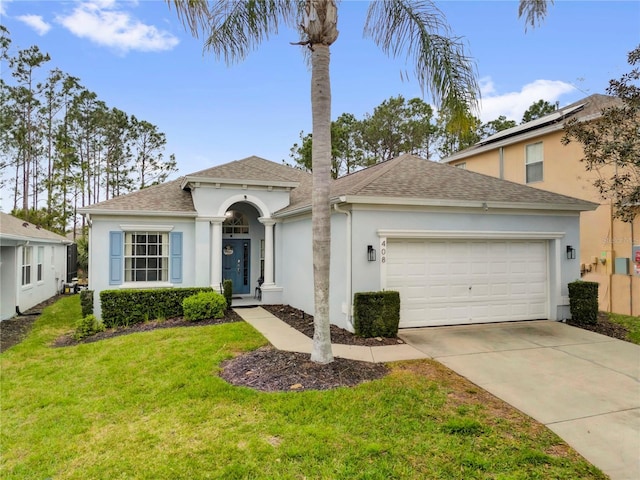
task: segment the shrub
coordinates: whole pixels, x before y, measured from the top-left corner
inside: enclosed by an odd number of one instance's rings
[[[76,328],[73,336],[75,340],[81,340],[96,333],[100,332],[105,330],[105,325],[100,321],[92,314],[80,318],[76,324]]]
[[[102,311],[102,317],[106,327],[124,326],[160,318],[169,318],[183,315],[182,300],[203,291],[212,291],[211,287],[193,287],[188,288],[144,289],[108,290],[100,292]]]
[[[569,291],[570,311],[572,320],[578,323],[589,324],[593,324],[597,323],[598,311],[598,283],[579,280],[568,284]]]
[[[93,315],[94,311],[93,290],[80,290],[80,300],[82,312],[82,316],[85,317],[89,315]]]
[[[223,281],[223,291],[224,297],[227,303],[227,308],[231,308],[232,304],[232,298],[233,284],[232,280],[228,279]]]
[[[194,321],[212,318],[220,318],[224,317],[227,304],[224,296],[216,292],[201,292],[195,295],[188,297],[183,300],[183,310],[185,319]]]
[[[365,337],[394,337],[397,335],[400,316],[400,296],[398,291],[382,291],[380,292],[362,292],[354,294],[354,326],[356,334]]]

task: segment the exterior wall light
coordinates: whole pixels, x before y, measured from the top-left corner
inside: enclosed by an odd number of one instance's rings
[[[576,257],[576,249],[569,245],[566,248],[566,253],[567,259],[575,259]]]
[[[368,245],[367,248],[367,257],[368,261],[375,261],[376,259],[376,251],[373,247],[372,245]]]

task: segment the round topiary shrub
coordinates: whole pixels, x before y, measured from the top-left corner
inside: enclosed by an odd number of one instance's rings
[[[227,307],[227,302],[222,294],[213,292],[202,292],[184,299],[182,304],[185,319],[192,321],[202,320],[212,318],[223,318]]]

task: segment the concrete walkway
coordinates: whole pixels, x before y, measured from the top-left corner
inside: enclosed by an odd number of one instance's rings
[[[371,362],[381,362],[433,358],[550,428],[587,459],[615,480],[640,480],[640,346],[556,322],[536,321],[402,330],[398,336],[408,343],[390,346],[366,347],[333,344],[334,356]],[[311,353],[312,340],[261,308],[235,309],[242,318],[253,326],[280,350]]]
[[[280,350],[305,353],[311,353],[312,343],[311,339],[262,308],[239,308],[233,310],[255,328],[276,348]],[[393,361],[429,358],[427,354],[407,344],[402,344],[387,346],[368,347],[337,344],[332,344],[333,356],[344,358],[369,362],[381,363]]]

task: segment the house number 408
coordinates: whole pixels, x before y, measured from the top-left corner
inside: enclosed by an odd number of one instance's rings
[[[381,263],[386,263],[386,240],[382,240],[384,241],[381,241],[381,248],[380,252],[381,258]]]

